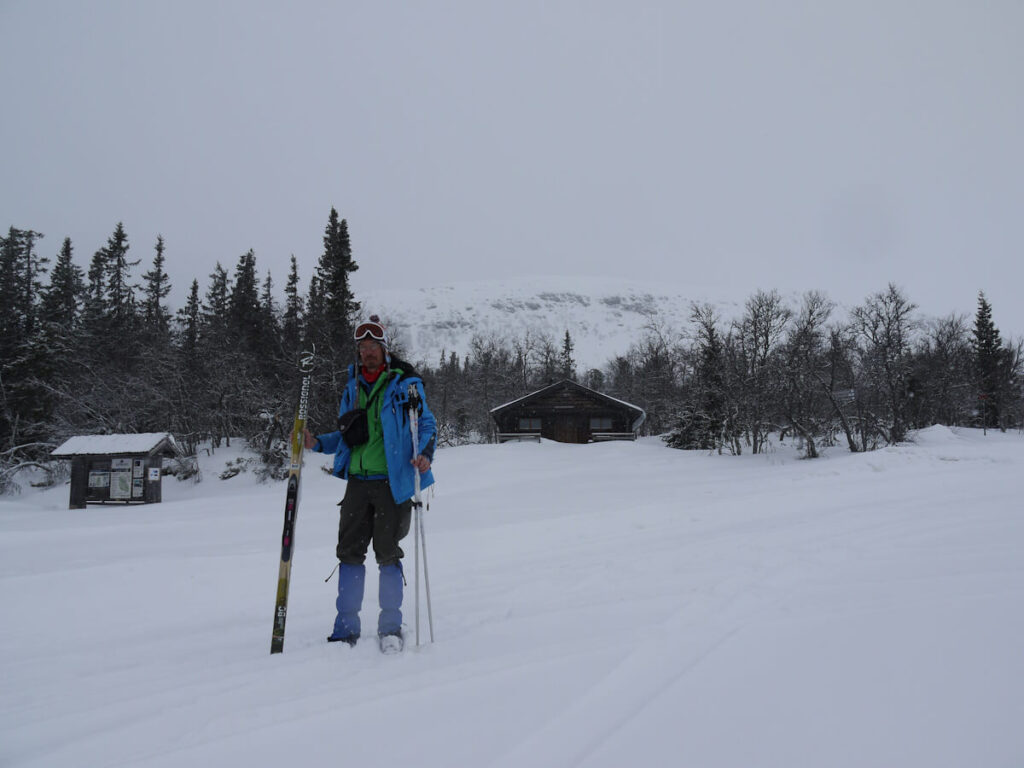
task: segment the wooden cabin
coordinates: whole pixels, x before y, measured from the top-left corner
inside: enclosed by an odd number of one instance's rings
[[[568,379],[562,380],[490,411],[496,426],[497,442],[516,440],[539,440],[543,438],[566,443],[586,443],[613,440],[635,440],[637,431],[647,415],[641,408],[593,390]]]
[[[71,484],[69,509],[85,509],[89,503],[159,503],[162,499],[161,479],[163,458],[177,455],[178,448],[173,436],[167,433],[139,433],[77,436],[70,438],[50,454],[52,458],[71,460]]]

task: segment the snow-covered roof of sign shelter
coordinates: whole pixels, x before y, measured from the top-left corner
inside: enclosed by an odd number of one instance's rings
[[[152,455],[158,453],[172,455],[180,452],[172,434],[166,433],[133,433],[127,434],[85,435],[71,437],[51,453],[52,458],[68,458],[87,455]]]

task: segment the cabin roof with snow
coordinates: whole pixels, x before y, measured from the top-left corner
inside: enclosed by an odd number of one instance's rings
[[[71,437],[51,453],[51,458],[71,458],[79,456],[112,456],[143,455],[148,456],[159,454],[174,456],[180,451],[172,435],[168,433],[132,433],[126,434],[88,435]]]

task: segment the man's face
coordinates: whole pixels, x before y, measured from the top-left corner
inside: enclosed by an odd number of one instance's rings
[[[384,350],[381,345],[371,339],[364,339],[359,342],[357,347],[361,363],[368,371],[373,372],[383,367],[385,360]]]

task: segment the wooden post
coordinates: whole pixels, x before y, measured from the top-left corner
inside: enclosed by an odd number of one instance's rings
[[[89,476],[88,469],[88,462],[85,456],[72,457],[71,466],[71,474],[70,497],[69,509],[85,509],[87,505],[88,480]]]

